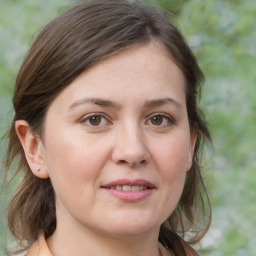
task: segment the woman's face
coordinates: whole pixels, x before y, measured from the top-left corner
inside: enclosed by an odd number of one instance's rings
[[[187,115],[185,96],[185,81],[182,73],[162,45],[153,42],[147,45],[137,46],[107,58],[89,69],[76,78],[71,84],[62,91],[49,107],[46,117],[43,142],[44,168],[48,173],[56,194],[57,228],[64,227],[78,227],[89,232],[101,232],[102,234],[123,236],[138,235],[147,232],[158,232],[161,224],[167,219],[174,210],[179,200],[183,189],[186,173],[190,169],[195,139],[196,135],[191,135]]]

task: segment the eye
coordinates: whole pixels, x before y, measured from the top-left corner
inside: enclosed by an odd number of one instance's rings
[[[81,123],[82,123],[88,126],[93,127],[99,127],[111,124],[111,123],[103,114],[99,113],[94,113],[86,115],[82,118]]]
[[[164,127],[168,127],[174,124],[174,121],[169,115],[160,113],[157,113],[150,115],[149,118],[146,123],[147,124],[155,126]]]
[[[154,117],[150,117],[152,118],[150,119],[152,124],[155,125],[161,125],[163,122],[163,117],[161,116],[152,116]]]

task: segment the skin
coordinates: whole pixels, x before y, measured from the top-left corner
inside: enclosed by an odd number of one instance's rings
[[[58,95],[49,107],[45,121],[43,139],[33,134],[25,120],[17,120],[16,130],[24,149],[29,164],[33,173],[40,178],[50,178],[56,194],[57,229],[47,242],[54,256],[89,255],[123,255],[158,255],[158,237],[160,226],[170,215],[176,207],[183,189],[186,173],[191,167],[196,134],[191,132],[188,121],[185,97],[185,82],[183,74],[163,46],[154,41],[148,44],[138,45],[103,60],[80,75]],[[126,179],[130,180],[141,179],[151,182],[154,186],[152,193],[147,197],[137,201],[122,200],[109,193],[102,186],[118,179]]]

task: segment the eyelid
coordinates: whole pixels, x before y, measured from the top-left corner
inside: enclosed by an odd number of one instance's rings
[[[80,119],[80,123],[84,123],[90,119],[88,118],[90,118],[94,116],[100,116],[100,117],[105,119],[106,120],[108,124],[107,124],[108,126],[111,122],[112,123],[109,116],[101,112],[94,112],[92,113],[91,113],[83,115],[82,119],[81,117]],[[104,125],[95,126],[88,124],[87,125],[87,126],[96,128],[99,127],[97,128],[104,126]]]
[[[150,121],[151,118],[155,116],[160,116],[164,118],[168,119],[169,123],[169,125],[167,125],[167,126],[171,126],[175,124],[176,122],[174,118],[169,114],[167,114],[163,112],[157,112],[153,113],[147,116],[146,124],[149,120]],[[157,127],[161,128],[159,127],[166,127],[166,126],[160,125]],[[158,125],[154,125],[156,128],[157,126]]]

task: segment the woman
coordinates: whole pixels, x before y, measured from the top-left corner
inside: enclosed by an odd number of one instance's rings
[[[210,139],[210,134],[200,114],[196,99],[203,76],[192,53],[177,28],[170,23],[165,15],[153,8],[123,0],[94,0],[75,7],[67,11],[48,24],[38,36],[27,55],[17,77],[13,101],[15,114],[9,133],[9,145],[6,163],[7,170],[14,158],[19,157],[18,171],[23,172],[23,179],[13,196],[9,205],[9,228],[26,255],[62,256],[67,255],[198,255],[190,245],[200,240],[209,227],[210,215],[204,212],[204,201],[207,197],[200,171],[201,148],[204,139]]]

